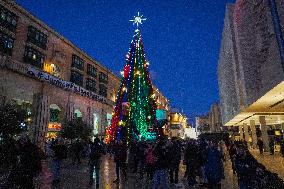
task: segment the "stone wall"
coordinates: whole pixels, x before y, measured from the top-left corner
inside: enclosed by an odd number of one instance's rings
[[[281,82],[284,78],[284,73],[279,51],[279,47],[277,43],[271,12],[271,8],[269,5],[269,0],[251,1],[241,0],[237,0],[235,5],[228,5],[225,17],[223,34],[218,66],[218,77],[220,96],[220,101],[223,125],[230,120],[244,109],[249,106]],[[276,0],[277,8],[282,26],[283,35],[284,6],[282,0]]]
[[[238,80],[236,73],[236,69],[235,62],[236,58],[233,43],[233,27],[231,23],[232,17],[233,15],[234,5],[227,5],[226,13],[224,21],[224,27],[222,35],[222,40],[220,52],[219,56],[218,69],[218,80],[220,97],[220,101],[222,118],[222,122],[225,123],[234,117],[234,115],[240,111],[237,92],[236,80]]]
[[[267,0],[261,1],[257,3],[251,3],[248,1],[244,1],[238,0],[234,14],[234,19],[236,38],[238,53],[238,57],[240,64],[241,79],[244,84],[243,90],[245,98],[245,107],[249,106],[283,80],[284,75],[274,30],[270,8]]]

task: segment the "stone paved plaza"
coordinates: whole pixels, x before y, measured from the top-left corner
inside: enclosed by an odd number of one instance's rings
[[[262,164],[270,171],[274,173],[277,173],[279,177],[283,180],[284,180],[284,159],[280,153],[281,152],[275,152],[275,154],[274,155],[270,155],[269,152],[264,152],[263,156],[262,154],[261,156],[258,150],[251,150],[252,155],[256,158],[258,162]]]
[[[80,189],[95,188],[95,185],[91,186],[89,185],[87,160],[84,160],[81,165],[72,165],[68,160],[63,163],[62,168],[62,179],[59,185],[52,185],[52,175],[50,167],[50,161],[43,161],[43,171],[41,175],[35,180],[36,184],[36,189]],[[114,184],[112,180],[115,180],[115,165],[112,159],[109,155],[103,156],[102,162],[100,175],[101,175],[100,189],[147,189],[151,188],[151,183],[145,179],[140,179],[138,175],[136,178],[136,175],[131,173],[128,174],[128,180],[119,184]],[[227,189],[237,189],[237,178],[233,174],[231,168],[231,163],[227,160],[225,163],[225,178],[222,182],[222,188]],[[173,189],[177,188],[182,189],[188,189],[190,188],[186,185],[186,181],[182,179],[184,172],[184,168],[181,164],[180,179],[180,186],[169,186]],[[196,188],[205,188],[203,187],[193,187]]]

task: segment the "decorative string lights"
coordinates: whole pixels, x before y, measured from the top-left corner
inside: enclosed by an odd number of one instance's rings
[[[125,57],[126,61],[124,68],[121,72],[122,77],[120,86],[116,98],[116,104],[115,106],[111,124],[107,129],[106,142],[121,140],[128,142],[130,139],[139,140],[154,140],[160,135],[159,130],[157,127],[156,112],[157,107],[154,93],[148,70],[149,64],[145,57],[144,48],[140,31],[136,28],[132,41],[131,41],[129,50]],[[141,21],[146,19],[141,19],[142,15],[139,19],[135,17],[133,21],[136,25],[142,24]]]

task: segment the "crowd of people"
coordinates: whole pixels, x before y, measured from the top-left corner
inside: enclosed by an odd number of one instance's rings
[[[272,173],[266,169],[263,165],[257,162],[257,161],[249,151],[247,143],[244,141],[236,141],[230,143],[229,148],[229,152],[230,158],[232,162],[232,167],[234,174],[236,174],[238,178],[238,182],[240,189],[277,189],[284,188],[284,184],[283,180],[279,178],[277,174]],[[263,153],[263,148],[260,148],[260,153]],[[258,140],[261,141],[263,140]]]
[[[189,186],[200,185],[206,186],[208,188],[221,188],[221,181],[224,177],[224,170],[223,166],[224,156],[224,143],[202,140],[191,140],[185,141],[175,138],[171,139],[160,139],[154,143],[142,141],[139,142],[135,141],[131,141],[128,145],[120,141],[110,147],[110,153],[114,153],[114,159],[116,166],[116,173],[117,177],[114,181],[115,183],[120,182],[120,178],[127,179],[127,173],[129,172],[136,173],[141,179],[146,177],[148,181],[152,181],[152,188],[155,189],[161,186],[165,189],[170,188],[169,185],[180,185],[179,176],[181,163],[185,164],[186,170],[183,177],[187,182]]]
[[[196,140],[192,139],[187,140],[183,140],[176,138],[161,138],[154,142],[133,140],[127,142],[123,141],[119,141],[109,144],[105,144],[103,140],[96,138],[92,141],[85,142],[77,140],[67,144],[62,140],[53,140],[46,144],[44,153],[26,137],[22,137],[14,144],[14,154],[10,158],[10,172],[4,187],[9,188],[17,187],[24,189],[33,189],[33,178],[41,172],[41,159],[46,158],[50,159],[53,176],[53,184],[60,183],[61,179],[60,173],[62,161],[68,157],[72,164],[81,164],[83,158],[88,160],[89,172],[89,185],[95,185],[98,189],[101,180],[100,169],[102,156],[108,153],[113,159],[115,165],[116,179],[112,182],[116,184],[126,181],[130,175],[134,175],[150,184],[152,189],[157,189],[161,187],[165,189],[181,185],[180,177],[186,182],[188,186],[200,186],[210,189],[221,189],[221,182],[225,177],[223,165],[225,161],[231,161],[233,172],[237,176],[240,189],[284,188],[284,183],[277,175],[270,172],[262,165],[258,163],[250,153],[245,141],[221,141],[201,139]],[[185,171],[180,171],[180,167],[184,167]],[[185,174],[180,176],[180,172]]]

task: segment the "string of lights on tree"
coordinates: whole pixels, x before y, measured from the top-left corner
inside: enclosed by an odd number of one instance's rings
[[[156,111],[157,107],[156,102],[156,97],[154,93],[152,83],[150,79],[148,67],[150,62],[146,61],[144,48],[140,31],[137,27],[147,18],[143,18],[143,15],[140,16],[138,11],[138,16],[135,16],[132,22],[137,25],[128,53],[126,55],[126,63],[121,73],[122,77],[120,86],[116,98],[116,102],[112,118],[111,124],[106,131],[106,142],[118,141],[122,140],[127,142],[132,139],[137,140],[154,140],[162,134],[162,133],[158,127],[156,116]]]

